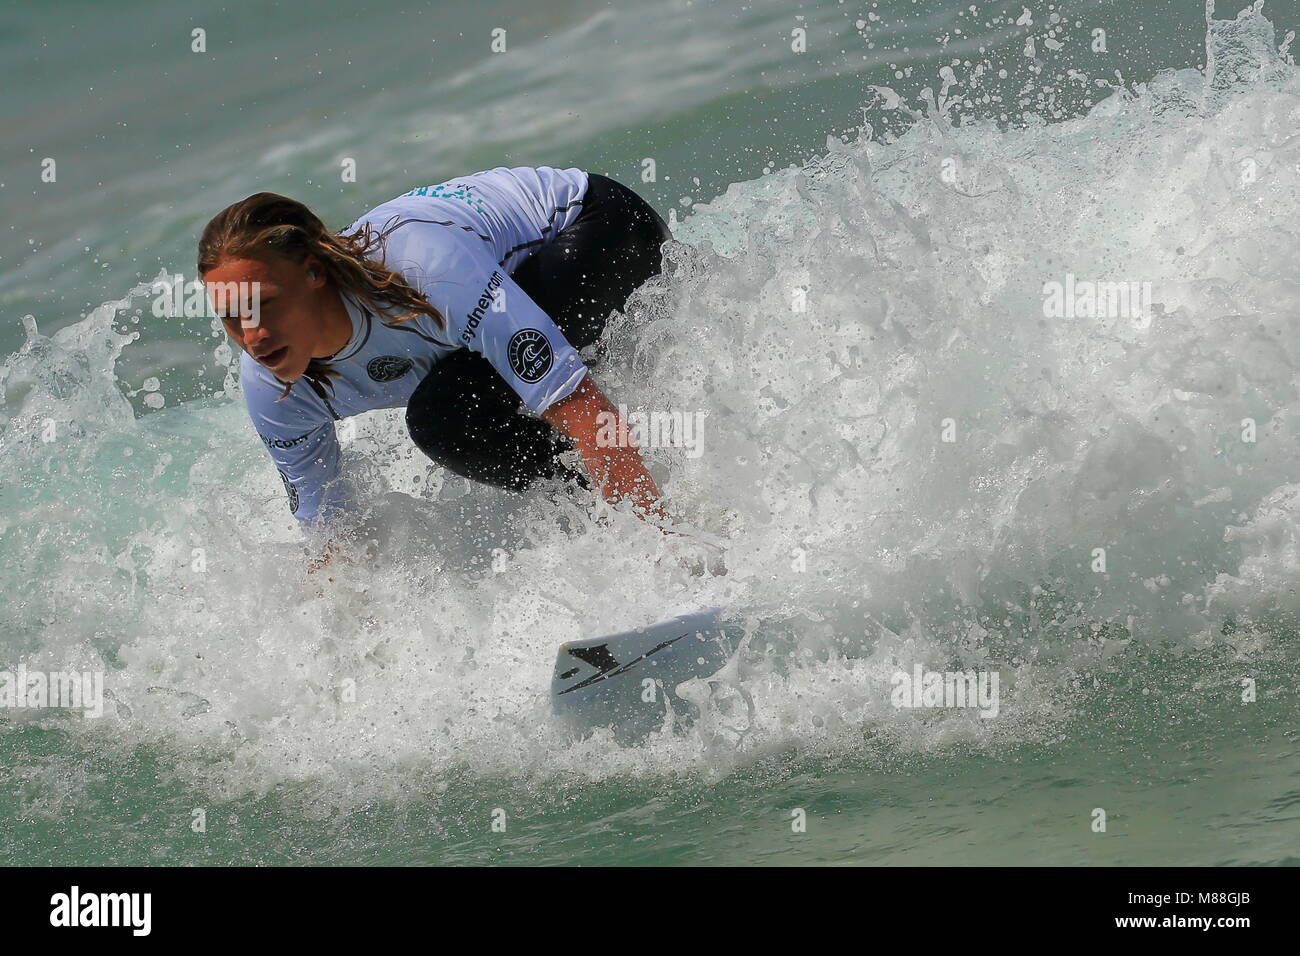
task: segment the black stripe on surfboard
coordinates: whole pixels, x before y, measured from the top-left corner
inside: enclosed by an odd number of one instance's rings
[[[686,632],[679,636],[661,643],[625,665],[599,673],[588,678],[571,687],[559,692],[557,696],[565,694],[583,688],[592,684],[618,675],[625,672],[640,662],[668,647],[685,637],[692,632]],[[573,654],[572,649],[568,653]]]

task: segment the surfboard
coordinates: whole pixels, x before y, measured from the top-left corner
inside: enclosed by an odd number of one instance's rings
[[[661,727],[670,702],[675,715],[691,717],[689,704],[674,694],[675,688],[684,681],[711,676],[725,664],[739,644],[744,632],[742,626],[721,620],[722,608],[714,607],[679,616],[642,629],[568,642],[559,647],[551,688],[554,714],[577,728],[610,727],[621,740],[642,737]]]

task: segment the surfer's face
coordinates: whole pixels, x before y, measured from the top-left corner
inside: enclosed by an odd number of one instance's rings
[[[321,315],[329,311],[325,302],[327,281],[312,259],[301,265],[282,259],[226,258],[203,276],[211,300],[228,334],[240,347],[268,369],[282,382],[291,382],[301,377],[313,356],[328,356],[338,348],[328,348],[326,326]]]

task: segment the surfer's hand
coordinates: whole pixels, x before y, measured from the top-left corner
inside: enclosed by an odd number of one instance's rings
[[[671,529],[672,519],[665,510],[661,498],[655,498],[643,504],[633,506],[632,510],[634,514],[659,528],[664,534],[675,535],[679,533]]]
[[[340,555],[340,560],[343,559],[336,543],[331,539],[326,545],[322,552],[308,563],[308,574],[313,573],[330,565],[335,555]],[[333,581],[332,577],[328,580]]]
[[[586,471],[606,500],[613,504],[629,500],[635,513],[648,520],[653,516],[668,520],[659,501],[660,493],[652,477],[646,469],[635,442],[629,438],[625,443],[610,443],[607,434],[609,423],[617,421],[618,412],[588,375],[570,395],[547,408],[541,417],[555,429],[570,438],[580,455]]]

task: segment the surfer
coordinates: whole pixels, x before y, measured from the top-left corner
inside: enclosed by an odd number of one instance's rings
[[[335,422],[371,409],[406,406],[406,425],[413,443],[442,467],[477,482],[519,491],[540,478],[557,478],[596,488],[611,502],[630,500],[637,515],[664,518],[659,493],[634,444],[609,446],[596,440],[602,424],[617,414],[577,353],[597,341],[612,310],[621,310],[632,290],[661,269],[661,244],[671,235],[662,218],[632,190],[608,177],[573,169],[499,167],[409,192],[374,208],[337,235],[302,203],[273,193],[257,193],[220,211],[206,226],[199,241],[198,270],[228,334],[242,349],[240,377],[247,410],[285,485],[290,511],[311,531],[351,509],[341,476]],[[255,289],[255,309],[234,289]],[[330,539],[314,571],[337,549]]]

